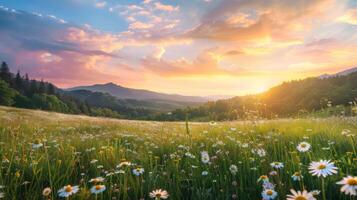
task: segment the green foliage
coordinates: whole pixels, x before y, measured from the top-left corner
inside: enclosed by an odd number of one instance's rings
[[[16,96],[17,92],[9,87],[7,83],[4,81],[0,79],[0,105],[5,105],[9,106],[13,105],[14,102],[13,98]]]
[[[173,111],[169,119],[176,120],[183,120],[183,113],[189,113],[190,120],[219,120],[217,121],[240,119],[267,118],[269,119],[277,117],[291,117],[298,116],[303,111],[308,113],[323,110],[333,105],[339,105],[346,108],[344,114],[353,115],[350,104],[357,101],[357,72],[346,76],[340,76],[324,79],[312,78],[296,81],[287,82],[273,88],[268,91],[261,94],[238,97],[226,100],[220,100],[213,102],[209,102],[199,107],[195,108],[180,109]],[[337,115],[338,112],[330,112],[328,116]]]

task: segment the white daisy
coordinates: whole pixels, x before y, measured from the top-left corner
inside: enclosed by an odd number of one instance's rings
[[[301,174],[301,172],[296,172],[291,176],[294,181],[300,181],[303,177]]]
[[[351,177],[353,176],[346,176],[348,177],[344,177],[341,181],[337,182],[337,184],[342,185],[343,185],[341,188],[341,192],[345,193],[346,195],[357,196],[357,176]]]
[[[35,140],[33,144],[32,142],[32,148],[35,149],[41,148],[43,145],[44,144],[39,141],[41,140]]]
[[[334,163],[329,160],[321,160],[318,162],[314,162],[310,163],[309,169],[311,174],[314,176],[318,176],[318,177],[322,176],[325,177],[329,175],[336,174],[338,168],[334,166]]]
[[[238,167],[237,166],[232,164],[229,168],[230,172],[234,175],[238,172]]]
[[[121,164],[117,165],[117,168],[128,167],[126,166],[130,166],[133,164],[131,162],[127,161],[124,159],[119,163]]]
[[[302,142],[297,145],[297,150],[300,152],[306,152],[310,150],[311,146],[309,143],[305,142]]]
[[[312,196],[318,196],[319,195],[321,191],[319,190],[313,190],[310,192],[314,195]]]
[[[134,175],[138,176],[142,175],[145,171],[144,168],[140,167],[138,167],[132,170],[132,171]]]
[[[207,151],[202,151],[201,154],[201,161],[206,164],[209,163],[210,160],[209,155]]]
[[[169,195],[167,191],[166,190],[158,189],[157,190],[153,190],[153,191],[149,193],[150,198],[155,198],[155,200],[166,199],[170,196]]]
[[[98,177],[96,178],[90,179],[90,181],[88,182],[93,183],[98,183],[103,182],[106,180],[102,177]]]
[[[92,192],[90,193],[97,194],[104,192],[106,190],[106,186],[104,185],[97,185],[93,186],[90,190]]]
[[[269,189],[267,189],[262,192],[262,196],[264,200],[271,200],[275,199],[278,195],[278,194],[275,190]]]
[[[287,195],[287,200],[316,200],[311,192],[308,192],[305,190],[301,192],[302,191],[296,191],[292,189],[290,190],[292,194],[293,195]]]
[[[74,186],[69,185],[65,186],[61,189],[58,191],[58,195],[61,197],[65,197],[66,198],[78,192],[79,190],[79,186]]]
[[[280,162],[273,162],[269,165],[272,165],[270,166],[276,169],[280,169],[284,167],[284,164]]]

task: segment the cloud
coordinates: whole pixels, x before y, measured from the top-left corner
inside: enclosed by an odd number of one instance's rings
[[[107,4],[107,2],[105,1],[102,1],[95,3],[95,7],[100,8],[105,8]]]
[[[165,50],[160,47],[156,49],[153,54],[142,59],[141,63],[144,68],[161,76],[181,76],[204,75],[211,75],[226,74],[230,73],[219,68],[218,61],[213,50],[207,49],[203,51],[192,61],[182,58],[174,60],[169,60],[161,58]]]
[[[155,2],[155,4],[154,4],[156,9],[164,11],[172,12],[173,11],[177,11],[179,10],[179,6],[173,7],[175,6],[163,4],[159,2]]]
[[[105,64],[109,62],[113,59],[119,59],[115,52],[121,49],[122,45],[116,35],[102,33],[96,30],[85,27],[78,26],[70,23],[64,23],[59,18],[20,11],[13,12],[5,9],[0,9],[0,36],[3,40],[0,44],[0,50],[1,60],[5,60],[15,67],[27,73],[36,78],[45,78],[61,86],[107,80],[117,78],[117,76],[108,74],[105,69]]]
[[[129,25],[129,29],[148,29],[153,27],[154,26],[153,24],[145,23],[138,21],[136,21],[134,22]]]
[[[347,10],[347,12],[343,15],[338,18],[337,21],[344,23],[350,24],[353,25],[357,25],[357,8],[352,9]]]
[[[223,0],[217,7],[203,16],[200,24],[186,33],[186,36],[200,39],[204,39],[228,41],[247,41],[258,40],[266,38],[271,38],[275,40],[295,40],[304,36],[302,33],[310,30],[313,20],[318,16],[322,19],[323,16],[333,4],[333,0],[301,1],[283,1],[269,0],[265,1],[249,0],[234,1],[228,0]]]

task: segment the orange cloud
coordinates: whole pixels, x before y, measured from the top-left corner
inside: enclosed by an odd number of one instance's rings
[[[215,40],[232,41],[249,41],[260,40],[268,38],[279,41],[284,40],[284,41],[295,40],[304,36],[302,33],[309,31],[312,25],[311,23],[317,16],[321,19],[328,10],[334,5],[332,0],[324,0],[304,2],[300,1],[257,1],[253,0],[249,1],[232,1],[226,0],[220,3],[218,7],[205,15],[199,25],[186,33],[187,37],[199,38]],[[255,10],[253,12],[248,10]]]

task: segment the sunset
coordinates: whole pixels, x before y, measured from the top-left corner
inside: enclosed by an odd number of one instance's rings
[[[357,36],[357,6],[355,1],[337,1],[329,0],[307,1],[256,1],[206,0],[184,1],[167,0],[163,1],[154,0],[122,1],[66,0],[60,2],[36,0],[30,3],[26,0],[2,1],[0,11],[1,38],[0,57],[14,67],[14,71],[19,70],[33,77],[50,81],[63,88],[100,83],[112,82],[129,87],[154,90],[160,92],[190,95],[240,95],[257,93],[288,80],[317,76],[326,73],[334,73],[356,66]]]
[[[2,0],[0,4],[0,200],[313,200],[357,200],[357,0]]]

